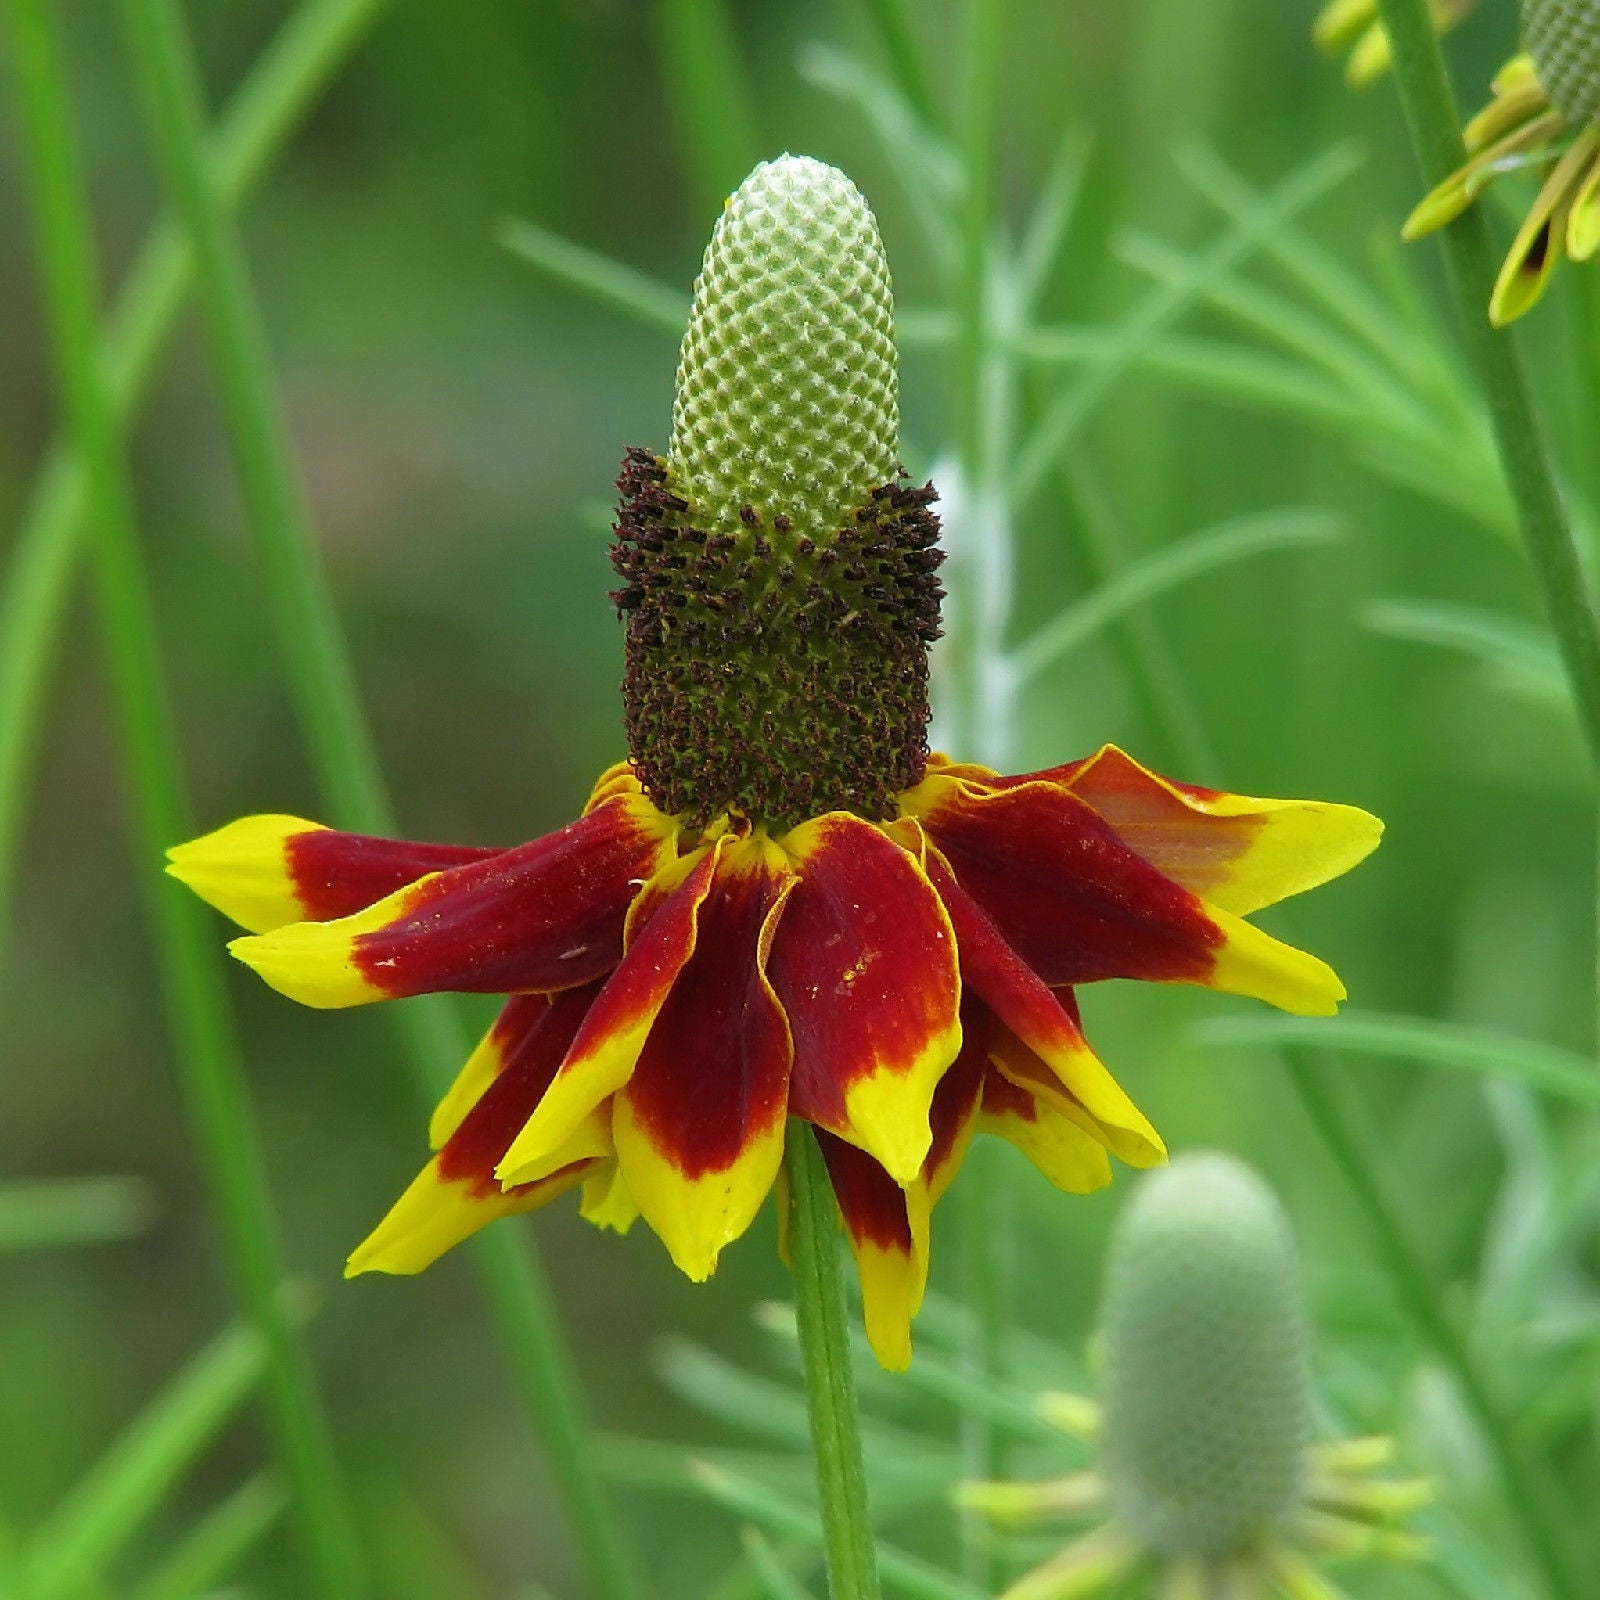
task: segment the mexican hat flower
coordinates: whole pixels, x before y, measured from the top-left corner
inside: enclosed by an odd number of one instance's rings
[[[1389,36],[1380,18],[1378,0],[1330,0],[1317,15],[1312,34],[1317,45],[1330,55],[1348,51],[1344,73],[1351,88],[1365,89],[1389,71],[1393,63]],[[1450,30],[1474,8],[1478,0],[1429,0],[1429,14],[1436,32],[1442,34]]]
[[[815,1129],[861,1271],[868,1331],[885,1364],[904,1365],[927,1270],[929,1215],[978,1130],[1010,1139],[1065,1191],[1105,1185],[1111,1156],[1140,1167],[1164,1160],[1161,1138],[1084,1041],[1074,986],[1117,977],[1204,985],[1307,1013],[1332,1012],[1344,991],[1328,966],[1250,925],[1247,913],[1345,872],[1377,843],[1379,823],[1349,806],[1244,797],[1168,782],[1112,747],[1055,768],[1011,776],[928,753],[928,648],[939,631],[938,532],[931,487],[912,485],[898,464],[898,392],[889,277],[873,214],[844,175],[816,161],[786,157],[758,167],[730,199],[710,241],[682,348],[669,450],[627,452],[613,550],[624,629],[627,760],[603,773],[576,821],[512,849],[416,844],[354,836],[285,815],[250,816],[171,852],[171,872],[250,932],[229,948],[271,986],[305,1005],[339,1008],[445,990],[506,996],[505,1007],[432,1117],[433,1158],[350,1260],[349,1271],[416,1272],[486,1223],[578,1188],[589,1220],[621,1229],[641,1214],[688,1276],[704,1280],[774,1189],[791,1119]]]
[[[1506,326],[1536,304],[1563,254],[1575,262],[1588,261],[1600,247],[1600,0],[1523,0],[1522,25],[1526,52],[1507,63],[1492,81],[1493,100],[1463,130],[1468,160],[1418,204],[1403,228],[1407,240],[1424,236],[1458,217],[1502,173],[1532,169],[1545,171],[1544,180],[1508,251],[1491,296],[1488,315],[1496,327]]]
[[[1165,1600],[1240,1600],[1273,1593],[1289,1600],[1339,1600],[1341,1592],[1319,1570],[1329,1560],[1359,1556],[1414,1560],[1425,1548],[1400,1524],[1431,1497],[1427,1483],[1378,1476],[1394,1455],[1387,1438],[1313,1441],[1308,1322],[1292,1235],[1278,1200],[1252,1170],[1225,1154],[1199,1153],[1181,1157],[1140,1185],[1113,1235],[1101,1312],[1105,1368],[1101,1403],[1070,1395],[1044,1396],[1043,1414],[1098,1453],[1098,1467],[1043,1481],[964,1484],[956,1500],[1003,1525],[1089,1521],[1089,1529],[1005,1590],[1000,1600],[1087,1600],[1104,1593],[1158,1593]]]

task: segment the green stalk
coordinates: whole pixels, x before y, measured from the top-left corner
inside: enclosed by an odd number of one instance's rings
[[[169,191],[193,246],[199,296],[210,336],[220,394],[281,655],[327,802],[340,822],[357,831],[392,834],[396,827],[344,639],[276,406],[269,359],[243,250],[205,161],[199,79],[185,22],[175,0],[125,0],[124,12],[151,129]],[[609,1512],[572,1362],[561,1337],[539,1265],[509,1232],[480,1240],[478,1257],[501,1328],[543,1434],[600,1595],[623,1600],[639,1591],[617,1521]],[[425,1097],[437,1095],[440,1076],[464,1058],[468,1047],[452,1009],[442,1000],[430,1006],[399,1008],[398,1022]]]
[[[0,968],[4,953],[28,779],[36,758],[47,688],[81,552],[86,494],[84,476],[68,440],[57,438],[32,489],[0,601]],[[268,45],[224,113],[207,146],[207,160],[219,192],[230,208],[240,203],[300,121],[321,86],[340,68],[387,0],[306,0]],[[113,414],[124,429],[147,386],[158,355],[184,301],[192,268],[187,243],[173,224],[162,222],[151,231],[131,270],[101,339],[99,353]]]
[[[1574,702],[1594,759],[1600,764],[1600,627],[1574,539],[1564,511],[1515,340],[1492,329],[1486,312],[1498,270],[1486,222],[1480,207],[1472,207],[1441,233],[1450,283],[1460,313],[1469,355],[1484,392],[1497,445],[1523,536],[1569,676]],[[1466,160],[1456,104],[1425,0],[1380,0],[1381,15],[1392,44],[1395,75],[1425,185],[1432,188]]]
[[[366,1592],[362,1557],[304,1350],[289,1323],[277,1293],[283,1274],[222,979],[201,908],[153,869],[162,847],[190,832],[176,747],[168,717],[153,611],[139,552],[131,489],[113,408],[98,361],[96,276],[88,199],[76,158],[61,45],[48,0],[6,0],[38,255],[58,387],[86,475],[98,603],[136,817],[159,954],[188,1092],[241,1293],[266,1346],[272,1413],[293,1483],[319,1593],[331,1600],[354,1600]]]
[[[1543,1470],[1518,1441],[1513,1421],[1486,1381],[1457,1326],[1445,1310],[1448,1295],[1408,1235],[1399,1210],[1379,1179],[1377,1155],[1313,1068],[1292,1051],[1284,1051],[1284,1064],[1301,1102],[1360,1210],[1372,1249],[1386,1269],[1397,1298],[1452,1377],[1494,1461],[1507,1502],[1519,1520],[1526,1543],[1552,1594],[1573,1600],[1584,1592],[1570,1571],[1557,1516],[1549,1507]]]
[[[789,1247],[795,1290],[795,1304],[817,1478],[831,1600],[878,1600],[881,1594],[875,1546],[868,1509],[866,1479],[848,1331],[848,1317],[838,1257],[837,1208],[816,1139],[806,1125],[791,1120],[785,1158],[790,1195]]]

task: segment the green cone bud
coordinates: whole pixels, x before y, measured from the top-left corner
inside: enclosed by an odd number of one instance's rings
[[[1274,1195],[1251,1170],[1224,1154],[1186,1155],[1142,1182],[1113,1236],[1103,1306],[1105,1371],[1102,1462],[1119,1517],[1140,1542],[1173,1556],[1213,1559],[1242,1552],[1276,1530],[1302,1503],[1309,1438],[1310,1396],[1303,1292],[1288,1221]]]
[[[939,632],[938,527],[931,491],[903,483],[898,464],[898,391],[889,272],[875,222],[861,194],[842,173],[814,160],[786,156],[758,167],[728,201],[706,253],[680,358],[669,452],[629,451],[612,560],[624,584],[613,596],[628,621],[624,705],[631,760],[656,805],[699,826],[732,811],[777,831],[825,811],[842,808],[876,821],[894,815],[894,794],[919,782],[926,764],[927,646]]]
[[[1552,104],[1572,123],[1583,124],[1600,118],[1600,0],[1523,0],[1522,20],[1525,43],[1534,60],[1539,81]]]
[[[736,531],[746,505],[765,519],[786,512],[799,532],[815,537],[833,529],[898,469],[898,386],[890,274],[874,217],[861,193],[843,173],[816,160],[786,155],[758,166],[730,197],[706,251],[680,356],[668,464],[673,486],[693,502],[709,530]]]

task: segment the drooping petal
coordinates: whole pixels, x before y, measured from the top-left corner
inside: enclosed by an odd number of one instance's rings
[[[330,922],[305,922],[233,941],[229,949],[277,990],[312,1007],[340,1007],[434,991],[497,993],[563,989],[587,983],[613,967],[621,955],[624,921],[639,884],[672,858],[676,825],[641,797],[619,796],[605,801],[568,826],[527,845],[428,876],[358,913]]]
[[[920,823],[964,889],[994,923],[1005,942],[1048,988],[1118,977],[1191,983],[1259,998],[1299,1014],[1331,1014],[1345,993],[1335,974],[1321,961],[1282,943],[1188,890],[1133,852],[1085,800],[1055,783],[1035,781],[995,792],[949,782],[923,808]]]
[[[1532,150],[1559,134],[1564,122],[1559,112],[1544,110],[1479,150],[1459,169],[1428,194],[1411,213],[1402,228],[1402,238],[1411,242],[1453,221],[1469,207],[1509,158]]]
[[[1170,878],[1214,905],[1240,916],[1318,886],[1350,870],[1375,849],[1383,833],[1380,820],[1357,807],[1317,801],[1268,799],[1180,784],[1152,772],[1113,745],[1106,745],[1073,771],[1065,786],[1088,803],[1132,851]]]
[[[536,1181],[504,1190],[495,1177],[495,1167],[546,1091],[593,995],[590,990],[566,991],[531,1015],[532,1007],[522,1009],[519,1020],[524,1022],[506,1049],[499,1069],[446,1137],[438,1151],[369,1238],[352,1255],[345,1270],[352,1276],[371,1269],[396,1273],[417,1273],[455,1244],[498,1217],[537,1208],[578,1182],[593,1164],[610,1161],[613,1151],[606,1119],[591,1117],[570,1142],[560,1162]]]
[[[721,840],[669,865],[643,888],[629,921],[626,954],[604,984],[573,1040],[548,1091],[501,1161],[497,1176],[510,1185],[538,1175],[602,1103],[622,1087],[634,1070],[645,1040],[669,994],[696,949],[701,911],[714,882],[726,841]]]
[[[307,920],[326,920],[347,916],[429,874],[493,857],[499,850],[400,841],[342,832],[291,815],[268,814],[245,817],[167,851],[167,872],[219,911],[254,934]]]
[[[1004,1139],[1017,1147],[1054,1186],[1069,1193],[1090,1193],[1109,1184],[1111,1173],[1105,1145],[1084,1128],[1082,1116],[1077,1120],[1067,1117],[1042,1083],[1043,1094],[1016,1081],[991,1062],[984,1076],[978,1130]]]
[[[542,1021],[550,1006],[550,996],[540,993],[511,997],[433,1111],[429,1127],[429,1146],[436,1150],[452,1135],[489,1085],[501,1074],[511,1056]]]
[[[1585,171],[1600,149],[1600,127],[1585,128],[1551,171],[1510,248],[1491,295],[1489,315],[1495,327],[1504,327],[1527,312],[1541,297],[1565,245],[1569,215]]]
[[[1328,53],[1342,52],[1371,27],[1377,19],[1376,0],[1328,0],[1313,22],[1313,39],[1318,48]]]
[[[1081,1107],[1092,1129],[1114,1154],[1135,1167],[1155,1165],[1165,1159],[1165,1147],[1153,1128],[1090,1049],[1074,1017],[1003,938],[993,922],[957,882],[947,863],[931,849],[926,866],[955,926],[964,981],[1051,1072],[1074,1103]]]
[[[580,1215],[596,1227],[625,1235],[640,1215],[615,1159],[596,1163],[584,1176]]]
[[[773,1186],[782,1158],[793,1047],[784,1013],[766,972],[778,919],[796,880],[783,852],[762,833],[729,844],[718,864],[715,884],[701,909],[698,941],[655,1017],[632,1074],[616,1094],[613,1129],[622,1173],[640,1211],[684,1273],[698,1282],[711,1275],[722,1248],[746,1230]]]
[[[915,1178],[930,1145],[929,1109],[937,1083],[960,1049],[960,982],[954,936],[942,905],[918,862],[877,828],[846,813],[831,813],[794,829],[781,841],[800,878],[788,901],[772,952],[772,980],[791,1027],[795,1051],[790,1107],[798,1115],[864,1148],[901,1184]]]
[[[927,1281],[929,1238],[927,1192],[918,1184],[913,1194],[903,1190],[874,1158],[861,1149],[819,1128],[816,1135],[858,1268],[866,1334],[879,1363],[888,1370],[904,1371],[912,1361],[911,1322],[921,1304]]]
[[[1592,258],[1600,246],[1600,154],[1597,154],[1576,185],[1567,226],[1566,250],[1573,262],[1584,262]]]

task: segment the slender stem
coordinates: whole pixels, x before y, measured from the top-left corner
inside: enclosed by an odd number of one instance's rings
[[[1497,444],[1522,533],[1569,674],[1574,701],[1594,759],[1600,764],[1600,626],[1534,408],[1525,371],[1513,338],[1493,330],[1486,313],[1497,271],[1486,220],[1478,207],[1471,208],[1441,233],[1450,280],[1464,328],[1468,352],[1484,391]],[[1425,0],[1380,0],[1381,15],[1392,44],[1395,74],[1424,181],[1429,187],[1443,180],[1466,160],[1458,112]]]
[[[726,0],[655,0],[654,9],[665,96],[684,147],[685,163],[695,181],[695,199],[710,212],[717,212],[731,191],[763,154],[751,76],[742,66],[737,38]]]
[[[1443,1288],[1408,1234],[1400,1212],[1378,1177],[1378,1159],[1359,1129],[1336,1101],[1319,1073],[1295,1052],[1284,1051],[1285,1066],[1302,1103],[1363,1216],[1371,1247],[1385,1267],[1395,1292],[1406,1311],[1450,1373],[1493,1458],[1507,1502],[1520,1520],[1527,1544],[1553,1594],[1574,1599],[1582,1592],[1569,1570],[1558,1519],[1547,1506],[1544,1473],[1518,1442],[1512,1421],[1486,1381],[1455,1324],[1443,1308],[1448,1301]]]
[[[791,1121],[786,1152],[786,1170],[790,1194],[789,1244],[795,1289],[795,1301],[824,1533],[829,1592],[833,1600],[878,1600],[881,1592],[869,1511],[846,1308],[838,1255],[836,1203],[815,1138],[806,1125]]]
[[[182,12],[175,0],[124,0],[125,17],[152,131],[172,199],[193,244],[199,293],[249,522],[263,571],[278,644],[324,793],[340,821],[362,832],[393,832],[393,814],[275,399],[270,363],[243,251],[205,161],[198,73]],[[539,1264],[508,1234],[480,1241],[479,1258],[506,1342],[511,1346],[601,1595],[620,1600],[639,1591],[618,1521],[609,1512],[571,1358],[559,1331]],[[461,1060],[466,1044],[447,1001],[406,1008],[398,1021],[425,1095],[438,1091],[436,1066]]]
[[[267,1348],[272,1413],[291,1475],[320,1595],[351,1600],[365,1593],[362,1558],[304,1350],[286,1317],[277,1292],[283,1272],[221,977],[199,905],[153,870],[161,848],[189,832],[176,746],[168,719],[153,611],[139,552],[131,491],[112,404],[96,356],[97,293],[89,205],[74,146],[61,44],[48,0],[6,0],[43,288],[58,386],[87,478],[98,602],[137,821],[160,957],[188,1090],[240,1289]]]
[[[36,755],[53,659],[61,637],[82,546],[85,502],[84,475],[67,439],[57,438],[38,474],[14,543],[14,553],[0,600],[0,968],[10,924],[9,910],[28,783]],[[290,135],[321,87],[339,69],[387,0],[305,0],[265,49],[221,118],[206,149],[219,192],[228,206],[237,206]],[[186,242],[173,224],[164,221],[153,228],[130,271],[101,341],[99,353],[115,418],[125,427],[147,385],[156,359],[183,303],[193,267]]]

